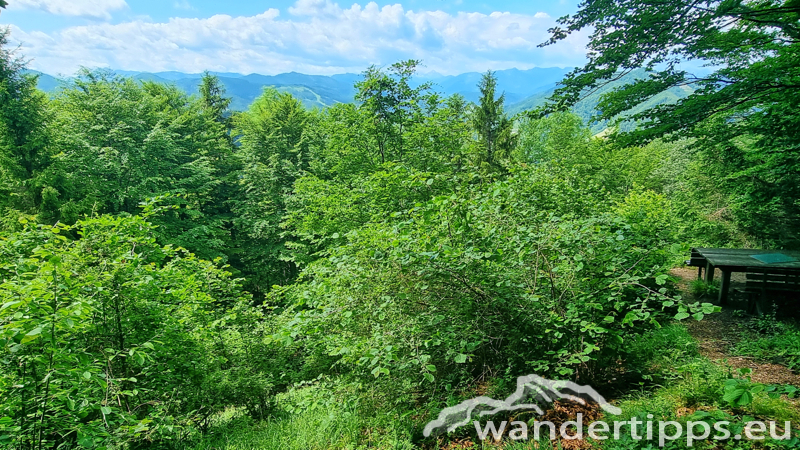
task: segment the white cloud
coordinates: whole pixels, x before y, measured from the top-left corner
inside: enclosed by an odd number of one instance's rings
[[[173,3],[173,7],[176,9],[183,10],[195,10],[195,8],[186,0],[178,0]]]
[[[408,58],[421,59],[428,69],[445,74],[516,67],[522,69],[538,66],[570,66],[581,64],[585,56],[586,35],[575,34],[564,43],[542,49],[536,46],[549,37],[547,30],[554,22],[548,15],[531,15],[497,12],[488,15],[480,13],[406,10],[401,4],[378,6],[375,2],[343,8],[329,0],[297,0],[285,18],[275,8],[250,17],[213,16],[209,18],[174,18],[162,23],[138,20],[117,24],[105,23],[72,27],[50,34],[15,29],[11,37],[21,43],[27,56],[33,59],[32,68],[51,73],[71,74],[80,66],[96,66],[130,70],[199,72],[205,70],[268,74],[292,71],[323,74],[359,71],[372,64],[384,65]]]
[[[128,6],[125,0],[14,0],[9,3],[9,9],[30,9],[41,10],[55,15],[72,16],[78,16],[99,19],[110,19],[112,11],[119,10]]]
[[[289,10],[290,14],[298,16],[318,16],[323,15],[334,16],[341,13],[341,9],[338,5],[327,0],[298,0]]]

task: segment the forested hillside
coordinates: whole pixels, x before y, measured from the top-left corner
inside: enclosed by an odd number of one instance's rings
[[[24,55],[8,45],[9,30],[0,30],[0,441],[12,449],[246,449],[364,449],[459,448],[477,440],[472,425],[441,436],[424,437],[421,430],[445,408],[477,396],[504,398],[514,392],[517,377],[531,374],[593,386],[620,405],[626,418],[652,416],[675,421],[729,419],[741,429],[751,416],[800,421],[790,386],[767,386],[702,357],[682,322],[701,321],[721,310],[702,295],[716,288],[696,282],[696,297],[680,290],[672,270],[693,246],[800,249],[800,187],[797,5],[777,2],[707,3],[712,12],[676,1],[658,13],[640,1],[589,2],[552,32],[555,40],[590,26],[595,59],[568,74],[540,109],[510,116],[497,74],[488,71],[475,81],[476,100],[440,93],[434,83],[415,80],[421,62],[412,60],[367,69],[354,81],[351,98],[290,87],[264,89],[240,112],[234,102],[249,98],[234,86],[244,79],[206,74],[188,84],[85,70],[50,94],[37,89],[38,77],[26,71]],[[764,359],[779,354],[797,368],[800,331],[774,318],[756,321],[752,329],[772,340],[779,328],[782,341],[759,344]],[[666,71],[642,71],[649,61],[669,63],[661,49],[680,49],[714,61],[724,68],[704,79],[692,79],[669,64]],[[798,441],[713,441],[707,435],[700,448],[796,448]],[[581,443],[579,448],[655,448],[657,439]],[[652,25],[666,41],[637,52],[624,36],[652,36]],[[590,110],[609,131],[603,138],[584,124]],[[684,46],[678,46],[708,24],[721,24]],[[511,443],[502,448],[550,448],[531,443]],[[794,307],[778,306],[777,317],[789,318]],[[668,448],[686,448],[685,441],[672,441]],[[682,36],[667,33],[682,25]]]
[[[647,78],[647,72],[643,69],[638,69],[629,72],[611,82],[605,84],[599,88],[593,89],[572,106],[570,110],[584,121],[594,134],[599,133],[608,127],[610,119],[599,120],[595,119],[599,112],[599,105],[603,95],[627,84]],[[679,100],[690,95],[695,89],[690,85],[672,87],[658,93],[625,112],[629,114],[635,114],[662,104],[674,104]],[[555,85],[550,89],[533,95],[519,102],[511,104],[508,109],[509,114],[517,114],[543,107],[556,90]],[[629,130],[635,127],[635,122],[626,122],[621,126],[625,130]]]
[[[336,104],[352,102],[356,92],[353,87],[361,76],[357,74],[344,74],[328,76],[308,75],[293,72],[271,76],[255,74],[245,75],[230,73],[213,73],[217,78],[231,100],[230,108],[234,111],[244,111],[268,87],[274,88],[279,92],[291,94],[300,100],[307,109],[322,108]],[[509,69],[496,72],[500,90],[506,94],[506,101],[511,103],[519,101],[535,93],[540,93],[549,89],[566,74],[569,70],[557,68],[536,68],[527,70]],[[409,80],[409,84],[416,87],[424,83],[432,83],[436,90],[446,95],[459,94],[469,101],[477,101],[480,95],[477,85],[483,75],[479,73],[466,73],[455,76],[445,76],[432,73],[423,75],[417,74]],[[135,80],[156,82],[175,86],[188,95],[198,95],[203,74],[189,74],[177,72],[150,73],[127,71],[113,71],[117,74],[130,77]],[[59,87],[59,80],[53,76],[34,71],[25,71],[38,76],[38,88],[46,92],[53,92]]]

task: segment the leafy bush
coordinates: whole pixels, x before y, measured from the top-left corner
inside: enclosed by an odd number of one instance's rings
[[[531,373],[564,377],[593,377],[602,372],[623,348],[628,338],[655,325],[664,298],[667,264],[666,240],[659,240],[656,229],[638,226],[600,208],[589,186],[581,186],[574,179],[556,178],[541,168],[521,172],[507,180],[481,186],[465,186],[452,193],[395,213],[397,224],[372,224],[347,234],[348,243],[331,251],[331,256],[311,264],[298,283],[275,292],[271,301],[290,306],[283,314],[284,329],[273,338],[308,352],[310,361],[326,362],[320,367],[381,385],[387,398],[397,402],[412,402],[411,394],[438,382],[463,385],[491,374],[513,376]]]
[[[95,447],[117,442],[179,439],[206,425],[211,416],[231,404],[264,413],[274,381],[268,364],[260,366],[269,356],[259,345],[256,333],[251,333],[258,311],[249,308],[249,298],[230,275],[213,263],[201,260],[184,250],[156,244],[152,227],[142,217],[99,217],[68,226],[30,226],[0,238],[0,341],[4,355],[0,362],[0,415],[3,419],[0,440],[15,448]]]

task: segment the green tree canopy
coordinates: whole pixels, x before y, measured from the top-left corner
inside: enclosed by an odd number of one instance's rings
[[[10,33],[9,28],[0,28],[0,194],[0,207],[22,209],[32,211],[39,207],[43,200],[49,198],[40,176],[42,172],[50,163],[50,157],[45,149],[48,137],[45,127],[48,117],[46,96],[36,89],[37,77],[23,73],[27,63],[13,50],[8,49],[8,37]]]
[[[357,93],[355,99],[362,104],[360,108],[371,116],[372,130],[381,164],[387,161],[402,161],[404,156],[404,131],[413,123],[421,120],[424,100],[430,97],[430,83],[411,88],[411,78],[420,64],[418,60],[409,60],[392,64],[387,71],[374,66],[365,71],[363,80],[356,84]]]
[[[509,157],[512,150],[515,146],[517,138],[513,130],[513,123],[506,115],[504,111],[505,93],[496,98],[497,84],[497,79],[493,72],[489,71],[483,75],[478,87],[481,93],[481,97],[473,112],[472,123],[474,129],[478,135],[478,150],[479,164],[491,167],[497,166],[500,161]]]
[[[199,89],[202,105],[211,112],[218,121],[225,122],[229,113],[228,109],[231,103],[231,98],[226,97],[226,91],[224,87],[217,76],[211,75],[207,70],[203,75]]]
[[[797,24],[800,16],[800,2],[796,0],[747,0],[703,1],[601,0],[582,3],[581,8],[575,15],[562,18],[546,45],[565,39],[570,34],[586,28],[593,28],[589,48],[589,61],[569,74],[555,93],[547,111],[565,108],[574,104],[585,94],[642,66],[652,72],[649,76],[616,89],[600,103],[600,119],[611,119],[669,88],[694,83],[698,88],[693,94],[671,105],[661,105],[638,114],[636,118],[648,121],[637,130],[629,133],[629,139],[650,140],[665,134],[692,132],[697,124],[720,115],[748,119],[765,116],[784,105],[797,103],[800,69],[796,63],[800,49],[800,29]],[[694,75],[680,68],[688,60],[707,62],[715,70],[707,76]],[[741,120],[731,120],[725,125],[730,129],[740,128]]]
[[[800,0],[653,1],[649,0],[603,0],[584,2],[575,15],[562,18],[546,45],[565,39],[570,34],[586,28],[592,28],[588,62],[568,75],[542,112],[546,113],[567,108],[595,90],[643,66],[650,71],[649,77],[619,87],[604,96],[599,105],[598,120],[612,119],[670,88],[690,84],[696,88],[692,94],[671,104],[661,104],[629,116],[638,121],[640,127],[611,136],[622,145],[645,142],[664,137],[675,139],[685,137],[697,138],[693,145],[704,150],[706,162],[726,178],[719,185],[730,199],[730,209],[752,234],[766,240],[769,245],[800,246],[800,205],[795,201],[800,195],[800,135],[795,131],[800,120],[800,29]],[[687,61],[706,63],[711,70],[708,75],[694,75],[683,68]]]
[[[238,175],[239,190],[231,202],[234,213],[239,259],[250,268],[250,288],[256,292],[267,291],[272,284],[290,282],[296,274],[295,265],[281,260],[284,250],[284,240],[281,236],[280,222],[285,212],[285,197],[292,194],[294,182],[308,170],[310,157],[310,144],[309,129],[314,123],[314,115],[305,110],[301,102],[290,94],[268,89],[250,106],[249,110],[236,116],[234,121],[240,146],[238,154],[242,168]]]

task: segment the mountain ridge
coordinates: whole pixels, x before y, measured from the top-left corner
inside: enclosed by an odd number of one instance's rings
[[[232,100],[231,109],[243,111],[268,87],[272,87],[281,92],[290,92],[295,95],[309,108],[323,108],[338,103],[353,102],[356,91],[353,85],[361,78],[361,74],[348,73],[331,75],[313,75],[291,72],[274,75],[229,73],[225,72],[209,72],[219,78]],[[507,105],[523,100],[560,80],[570,69],[550,67],[523,70],[517,69],[507,69],[494,72],[498,80],[499,91],[505,93]],[[461,94],[469,101],[477,101],[480,96],[478,84],[483,74],[476,72],[469,72],[457,75],[443,75],[436,73],[418,75],[412,79],[412,83],[419,85],[426,82],[433,83],[433,89],[446,95]],[[188,94],[197,94],[199,84],[203,74],[196,74],[171,71],[153,73],[132,71],[114,70],[116,74],[138,80],[172,84]],[[59,78],[41,72],[28,71],[40,75],[39,88],[47,92],[53,92],[59,87]]]
[[[218,77],[232,101],[231,108],[235,111],[243,111],[269,87],[294,95],[309,109],[328,107],[337,103],[353,103],[356,92],[355,83],[361,79],[361,75],[352,73],[329,75],[313,75],[291,72],[274,75],[208,72]],[[521,70],[511,69],[495,71],[499,91],[505,95],[507,114],[512,115],[541,106],[555,90],[558,83],[569,70],[556,67]],[[426,82],[432,83],[434,90],[446,95],[461,94],[467,101],[476,102],[480,99],[478,84],[484,74],[476,72],[469,72],[457,75],[425,74],[412,78],[412,85],[417,86]],[[113,73],[142,81],[149,81],[173,85],[189,95],[198,95],[200,82],[203,75],[171,71],[154,73],[117,70]],[[596,133],[606,128],[607,123],[595,123],[591,121],[603,93],[647,75],[641,68],[595,92],[578,102],[572,109]],[[654,96],[644,106],[652,106],[663,103],[674,102],[690,94],[694,90],[674,88]],[[26,71],[39,76],[38,85],[43,91],[54,92],[64,81],[42,72]]]

